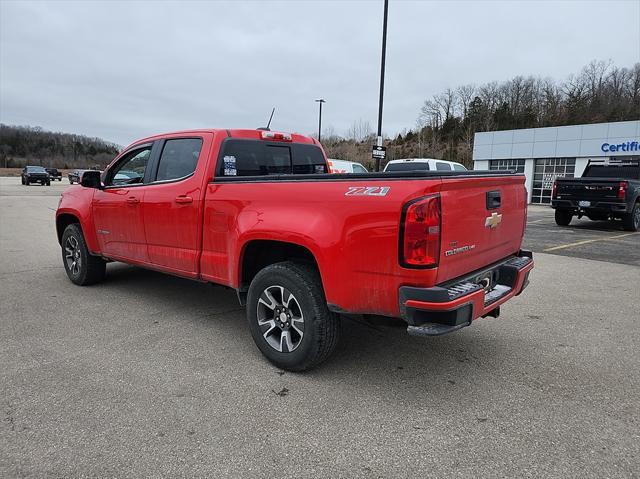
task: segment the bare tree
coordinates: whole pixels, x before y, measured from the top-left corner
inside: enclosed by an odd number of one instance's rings
[[[369,122],[364,120],[361,118],[358,120],[353,122],[347,133],[347,138],[353,141],[358,142],[362,142],[369,139],[373,136],[373,131],[371,126]]]

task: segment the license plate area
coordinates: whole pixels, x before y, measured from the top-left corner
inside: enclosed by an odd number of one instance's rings
[[[589,201],[579,201],[578,205],[580,206],[578,207],[589,207],[591,206],[591,202]]]

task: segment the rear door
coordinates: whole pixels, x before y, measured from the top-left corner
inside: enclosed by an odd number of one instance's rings
[[[441,191],[441,249],[437,281],[442,282],[491,264],[519,251],[524,232],[526,217],[526,193],[524,185],[524,176],[509,176],[497,177],[443,177]]]
[[[206,172],[206,164],[213,137],[212,133],[204,133],[197,136],[184,134],[170,137],[159,141],[159,158],[154,162],[142,207],[149,260],[151,264],[178,274],[194,277],[198,274],[198,263],[202,226],[201,211]]]

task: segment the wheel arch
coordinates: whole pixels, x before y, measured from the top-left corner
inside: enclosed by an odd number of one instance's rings
[[[71,224],[77,223],[82,230],[79,217],[75,215],[70,213],[61,213],[56,218],[56,230],[58,242],[61,246],[62,242],[62,236],[66,228]]]
[[[291,242],[277,240],[263,239],[251,239],[245,243],[242,247],[238,263],[237,274],[238,294],[241,304],[246,304],[246,296],[250,283],[258,272],[269,265],[288,260],[302,262],[310,265],[317,270],[322,280],[322,276],[320,266],[316,256],[309,248],[300,244]]]

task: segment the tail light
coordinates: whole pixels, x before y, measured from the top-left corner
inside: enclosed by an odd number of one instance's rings
[[[554,198],[554,200],[557,196],[557,183],[558,182],[554,181],[552,187],[552,198]]]
[[[619,183],[619,187],[617,195],[617,198],[621,200],[625,200],[626,196],[626,191],[628,187],[628,183],[627,181],[623,181]]]
[[[278,132],[266,131],[261,131],[261,137],[263,140],[280,141],[285,141],[289,142],[293,140],[291,134]]]
[[[405,206],[401,243],[401,265],[409,267],[428,267],[437,266],[439,260],[440,250],[441,216],[441,204],[439,194],[417,200]]]

